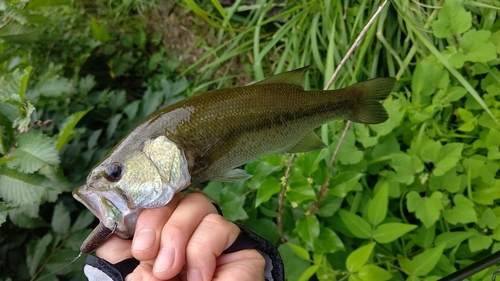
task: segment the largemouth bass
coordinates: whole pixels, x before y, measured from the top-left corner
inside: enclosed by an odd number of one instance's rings
[[[313,129],[332,120],[342,118],[356,122],[372,124],[384,122],[389,117],[380,102],[390,94],[395,84],[396,78],[379,78],[355,84],[342,89],[323,91],[304,91],[303,82],[308,66],[279,74],[252,85],[227,89],[219,89],[193,96],[154,113],[129,133],[89,174],[86,184],[74,190],[73,195],[99,218],[101,223],[94,232],[105,233],[109,236],[111,229],[122,238],[130,238],[134,234],[136,221],[142,209],[166,205],[176,193],[191,185],[211,180],[229,181],[242,180],[251,177],[245,171],[237,168],[253,159],[272,153],[301,152],[325,148],[325,144],[314,134]],[[81,251],[90,253],[101,241],[96,242],[89,236],[87,243],[92,240],[92,246]]]

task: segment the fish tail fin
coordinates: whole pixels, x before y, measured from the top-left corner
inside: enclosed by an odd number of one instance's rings
[[[357,102],[352,114],[348,119],[354,122],[373,124],[381,123],[387,120],[388,116],[387,112],[380,102],[381,101],[386,99],[394,88],[396,81],[396,79],[392,77],[387,77],[385,78],[377,78],[355,84],[346,88],[351,95],[354,94],[358,102]]]

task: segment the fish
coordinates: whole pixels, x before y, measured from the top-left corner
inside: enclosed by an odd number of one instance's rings
[[[306,152],[327,147],[313,131],[316,127],[336,119],[345,119],[355,122],[370,124],[382,123],[388,119],[388,115],[381,102],[386,99],[394,88],[397,79],[391,77],[377,78],[355,84],[341,89],[309,91],[304,90],[303,83],[308,66],[272,76],[258,83],[240,87],[218,89],[194,95],[156,112],[148,117],[119,142],[89,174],[85,184],[73,191],[74,198],[83,204],[101,221],[92,233],[106,233],[95,239],[90,237],[85,241],[92,241],[91,245],[84,243],[81,250],[91,252],[113,232],[123,238],[132,238],[138,216],[142,210],[167,205],[176,193],[192,185],[213,180],[227,182],[245,180],[252,177],[239,167],[252,160],[268,154]]]

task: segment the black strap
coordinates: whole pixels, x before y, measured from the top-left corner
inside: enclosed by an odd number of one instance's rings
[[[140,262],[136,259],[132,257],[133,258],[126,259],[114,264],[115,268],[119,271],[122,277],[124,278],[135,270],[135,269],[139,264]]]
[[[277,249],[269,242],[247,228],[239,224],[235,224],[240,228],[241,232],[233,244],[227,249],[222,253],[231,253],[242,250],[247,249],[254,249],[258,251],[266,260],[266,279],[270,281],[280,281],[285,280],[284,267],[282,259]]]
[[[93,255],[88,255],[86,259],[86,263],[87,265],[97,269],[102,272],[108,276],[113,280],[118,281],[123,281],[125,277],[121,273],[114,265],[105,260]],[[134,266],[134,268],[132,270],[136,268]]]

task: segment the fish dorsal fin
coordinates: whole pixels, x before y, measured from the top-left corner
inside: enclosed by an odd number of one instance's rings
[[[325,148],[328,146],[313,132],[311,132],[307,135],[296,144],[285,152],[288,152],[293,153],[300,152],[304,152],[321,149]]]
[[[307,66],[293,70],[277,74],[268,78],[257,83],[255,84],[272,84],[281,83],[297,85],[298,86],[303,87],[303,86],[305,75],[310,66]]]
[[[245,171],[241,169],[232,169],[223,174],[217,176],[214,180],[216,181],[227,182],[231,182],[247,180],[253,176],[249,174]]]

